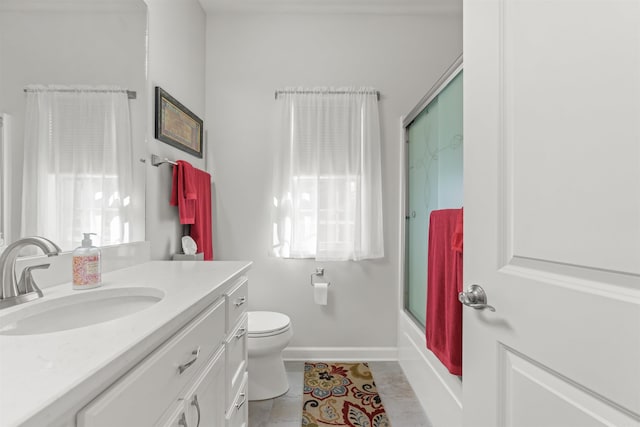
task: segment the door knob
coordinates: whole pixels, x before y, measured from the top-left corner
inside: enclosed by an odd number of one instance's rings
[[[463,304],[467,306],[471,307],[475,309],[488,309],[494,312],[496,311],[494,307],[487,304],[487,299],[486,294],[482,287],[474,284],[469,287],[467,291],[460,292],[458,296],[459,301]]]

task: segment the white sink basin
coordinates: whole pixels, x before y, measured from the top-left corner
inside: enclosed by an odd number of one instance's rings
[[[47,300],[46,291],[43,299],[25,303],[22,309],[9,314],[0,318],[0,335],[25,335],[50,333],[83,327],[120,318],[148,308],[162,300],[165,292],[154,288],[129,287],[122,288],[99,290],[84,290],[74,294],[58,298]]]

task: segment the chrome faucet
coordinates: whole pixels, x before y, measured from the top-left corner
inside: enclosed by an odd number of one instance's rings
[[[48,256],[57,255],[62,251],[56,244],[45,238],[37,236],[21,238],[7,246],[0,257],[0,309],[33,300],[42,297],[43,294],[36,284],[32,276],[31,271],[35,269],[44,269],[48,268],[50,264],[43,264],[26,267],[21,274],[20,281],[16,280],[15,267],[16,259],[21,249],[27,246],[34,245],[38,247]]]

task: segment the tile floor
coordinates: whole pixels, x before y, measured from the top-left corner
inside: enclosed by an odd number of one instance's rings
[[[377,388],[388,416],[393,427],[431,427],[431,426],[406,378],[397,362],[369,362],[369,366],[373,374]],[[248,427],[301,427],[301,422],[303,374],[304,362],[285,362],[290,388],[286,394],[275,399],[261,401],[249,402],[249,422]]]

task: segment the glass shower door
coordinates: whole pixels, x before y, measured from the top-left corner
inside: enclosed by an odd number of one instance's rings
[[[405,298],[404,307],[417,322],[424,327],[426,323],[427,265],[429,221],[432,210],[462,207],[463,187],[463,131],[462,108],[462,72],[459,72],[404,129],[408,137],[406,190],[407,198],[407,212],[405,232]]]
[[[409,138],[408,147],[408,195],[407,242],[407,277],[406,308],[421,325],[425,325],[426,310],[428,230],[429,215],[437,204],[437,169],[438,165],[434,158],[435,148],[433,142],[438,140],[438,99],[436,98],[428,107],[424,109],[408,129]]]

